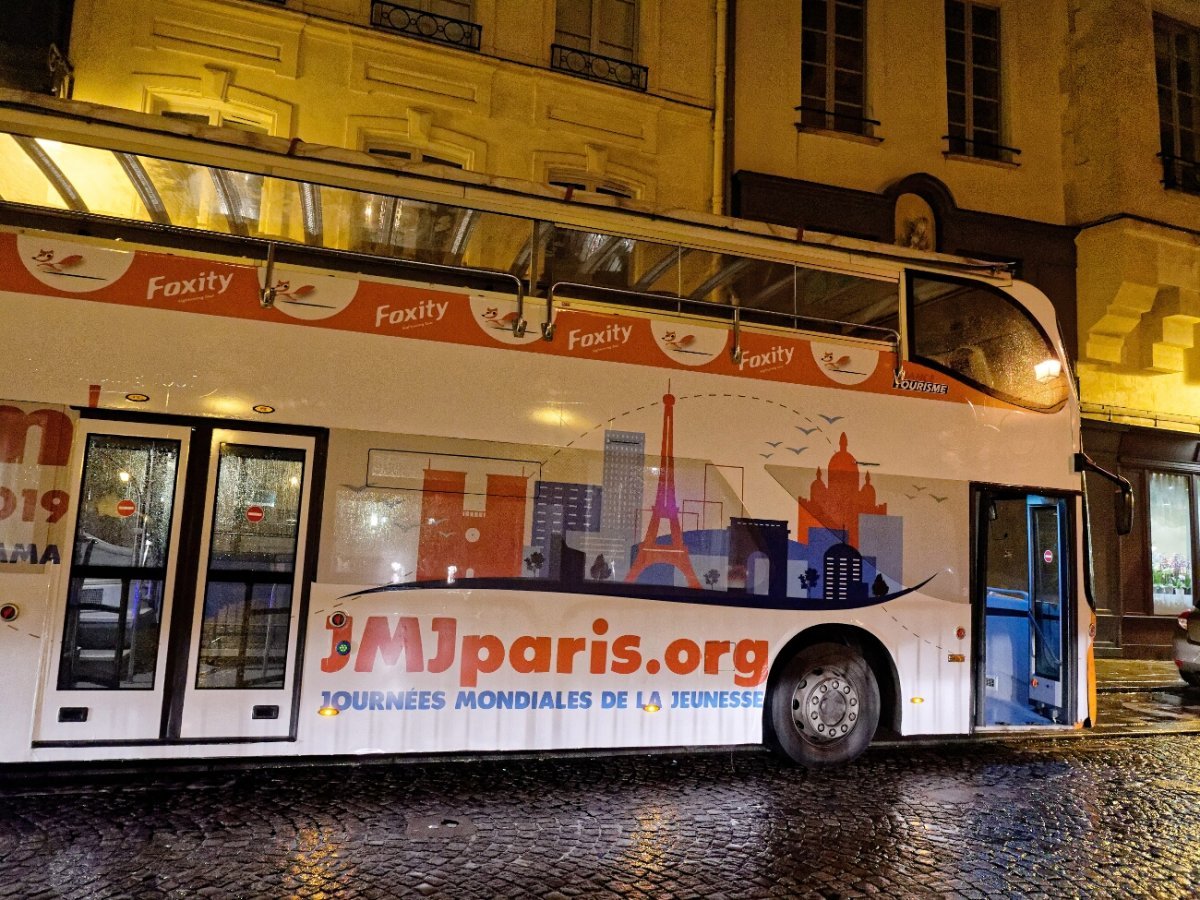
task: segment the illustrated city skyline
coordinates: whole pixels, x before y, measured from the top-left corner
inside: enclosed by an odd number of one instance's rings
[[[674,419],[675,397],[664,395],[660,451],[648,459],[654,476],[652,504],[645,504],[647,456],[645,432],[610,429],[604,432],[602,482],[535,480],[530,498],[527,475],[487,473],[484,510],[466,510],[463,505],[468,472],[429,467],[424,470],[416,574],[417,583],[452,578],[527,578],[590,584],[591,590],[617,583],[761,595],[845,604],[885,598],[902,589],[903,517],[888,514],[886,503],[878,503],[869,473],[862,474],[844,432],[826,466],[818,469],[806,495],[797,496],[796,534],[786,520],[728,516],[721,527],[685,529],[675,486]],[[528,504],[533,521],[526,536]]]

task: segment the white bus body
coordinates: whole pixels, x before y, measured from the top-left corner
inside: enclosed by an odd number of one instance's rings
[[[1082,599],[1079,421],[1051,304],[1032,287],[942,258],[856,245],[852,252],[598,210],[606,234],[631,234],[618,266],[632,267],[649,239],[703,251],[705,234],[725,261],[744,243],[746,259],[846,283],[816,289],[895,305],[866,323],[774,322],[700,304],[655,308],[653,292],[625,283],[566,286],[528,277],[518,292],[464,283],[472,272],[398,266],[393,278],[315,257],[308,263],[249,257],[160,244],[133,224],[125,240],[81,236],[28,199],[0,205],[0,313],[6,345],[0,378],[0,532],[0,602],[12,610],[0,631],[0,669],[7,687],[0,762],[471,752],[773,743],[809,766],[842,761],[861,751],[880,725],[902,735],[957,735],[1002,727],[1077,728],[1089,719],[1090,610]],[[497,194],[490,209],[563,216],[578,231],[592,210]],[[85,132],[70,116],[44,115],[46,133]],[[949,303],[983,316],[947,322]]]

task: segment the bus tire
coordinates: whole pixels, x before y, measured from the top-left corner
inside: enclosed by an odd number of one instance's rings
[[[786,663],[770,695],[771,744],[793,761],[808,768],[820,768],[850,762],[865,750],[874,736],[880,717],[880,693],[873,671],[857,649],[840,644],[820,643],[802,649]]]

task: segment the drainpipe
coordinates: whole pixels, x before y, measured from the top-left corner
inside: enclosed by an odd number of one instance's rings
[[[725,214],[726,158],[727,141],[726,126],[727,92],[729,88],[727,81],[727,68],[728,28],[731,11],[729,0],[716,0],[715,5],[716,32],[715,41],[714,77],[712,204],[712,213],[719,215]]]

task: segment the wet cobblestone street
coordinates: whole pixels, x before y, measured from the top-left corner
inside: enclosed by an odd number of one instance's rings
[[[539,897],[855,897],[862,896],[1193,897],[1200,882],[1200,736],[1163,734],[1136,738],[1088,737],[873,749],[855,764],[832,772],[810,774],[757,751],[587,759],[522,759],[280,768],[181,774],[94,776],[63,781],[7,781],[0,793],[0,841],[6,870],[0,897]]]

